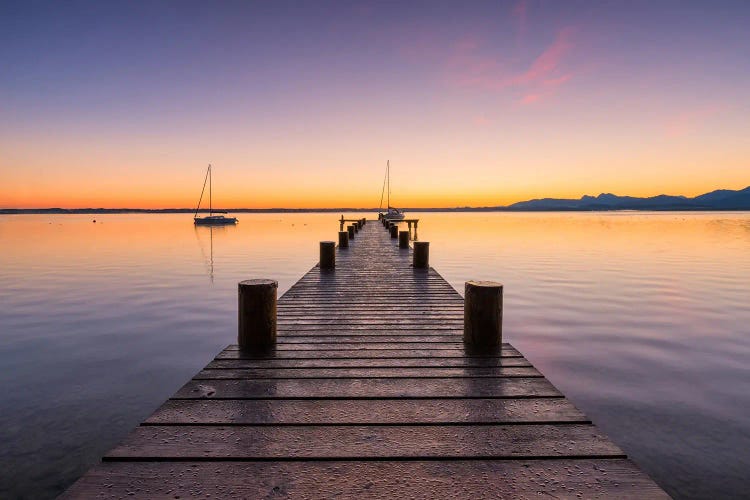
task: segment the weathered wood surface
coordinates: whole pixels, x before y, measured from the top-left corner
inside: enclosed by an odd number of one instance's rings
[[[400,249],[381,224],[365,224],[346,249],[336,249],[336,270],[312,269],[278,300],[278,342],[273,352],[250,354],[231,344],[223,351],[65,493],[62,498],[134,497],[139,498],[235,497],[242,498],[486,498],[510,497],[661,498],[667,496],[512,346],[503,343],[499,352],[487,356],[468,355],[463,348],[463,300],[434,269],[412,269],[411,249]]]

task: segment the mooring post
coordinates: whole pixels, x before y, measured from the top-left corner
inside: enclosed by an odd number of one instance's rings
[[[390,229],[390,237],[394,239],[398,237],[398,226],[395,224],[393,224]]]
[[[347,229],[349,236],[349,240],[354,239],[354,227],[353,225],[349,225],[348,224]]]
[[[255,349],[272,347],[276,343],[277,323],[277,297],[278,281],[269,279],[255,279],[238,282],[238,344],[241,349]]]
[[[339,231],[338,234],[338,244],[339,248],[348,248],[349,244],[349,235],[348,231]]]
[[[409,247],[409,232],[407,231],[399,231],[398,234],[399,248],[404,249],[410,248]]]
[[[464,328],[463,339],[466,346],[476,351],[490,351],[499,348],[502,342],[503,285],[497,282],[489,281],[466,281],[465,286],[464,309]]]
[[[417,228],[418,224],[418,220],[415,220],[414,223],[414,235],[413,239],[416,241],[418,239]]]
[[[341,218],[339,222],[340,222],[340,230],[341,232],[344,228],[344,215],[342,214]]]
[[[413,267],[416,268],[425,269],[429,267],[429,242],[417,242],[415,241],[413,245],[414,246],[413,255]]]
[[[365,218],[363,218],[361,219],[363,227],[365,224],[366,226],[367,219]]]
[[[331,241],[320,241],[320,269],[335,269],[335,242]]]

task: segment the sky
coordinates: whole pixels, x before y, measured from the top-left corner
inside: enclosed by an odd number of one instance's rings
[[[224,207],[378,207],[388,159],[391,164],[391,203],[403,207],[497,206],[537,197],[571,197],[608,192],[624,195],[697,194],[719,188],[742,189],[750,182],[750,2],[518,0],[507,2],[382,1],[378,2],[284,1],[252,2],[134,1],[52,2],[3,0],[0,13],[0,208],[83,207],[195,207],[208,163],[213,165],[213,205]]]

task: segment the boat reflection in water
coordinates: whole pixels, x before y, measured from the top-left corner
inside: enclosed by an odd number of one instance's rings
[[[211,283],[214,283],[214,266],[213,243],[214,231],[221,232],[227,232],[226,225],[215,226],[196,223],[195,232],[203,258],[209,277]],[[204,244],[200,233],[204,233],[208,230],[209,248],[208,255],[204,248]]]

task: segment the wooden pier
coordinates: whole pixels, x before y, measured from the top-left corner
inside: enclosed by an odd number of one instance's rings
[[[240,350],[236,344],[227,347],[67,491],[62,498],[193,498],[498,498],[553,497],[666,498],[666,494],[512,346],[504,343],[495,354],[468,355],[463,343],[464,299],[433,269],[413,269],[410,248],[400,248],[380,224],[364,223],[346,248],[337,248],[332,271],[314,267],[278,300],[277,347],[263,356]]]

